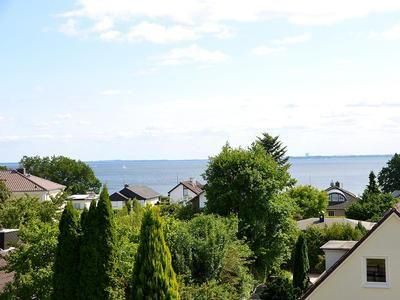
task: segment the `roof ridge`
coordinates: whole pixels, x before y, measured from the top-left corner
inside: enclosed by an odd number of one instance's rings
[[[42,190],[47,191],[48,191],[48,190],[39,184],[32,180],[27,176],[21,173],[16,170],[15,169],[15,173],[16,173],[22,177],[26,179],[35,185],[41,188]],[[35,176],[34,174],[33,176]]]

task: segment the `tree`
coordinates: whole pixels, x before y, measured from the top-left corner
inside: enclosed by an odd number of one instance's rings
[[[81,242],[80,277],[80,291],[82,299],[119,299],[123,298],[123,291],[116,283],[115,273],[116,259],[116,243],[114,213],[112,210],[107,188],[103,187],[98,203],[93,200],[90,206],[88,213],[84,215],[81,221],[83,234]]]
[[[295,203],[298,207],[297,213],[299,214],[300,219],[315,217],[319,216],[326,211],[328,204],[328,197],[327,193],[311,186],[307,185],[308,186],[299,186],[291,188],[288,192],[288,196],[293,199]]]
[[[376,222],[380,220],[385,213],[395,205],[399,201],[390,194],[386,193],[377,194],[365,193],[361,199],[348,207],[345,212],[346,217],[349,218],[359,220]]]
[[[57,300],[68,299],[74,300],[78,298],[79,292],[79,286],[77,283],[77,279],[79,272],[79,218],[78,213],[72,206],[71,202],[68,202],[62,214],[59,226],[58,242],[56,251],[54,267],[53,284],[53,289],[54,289],[52,298]]]
[[[308,257],[307,241],[303,234],[300,234],[295,245],[294,257],[293,258],[293,287],[300,290],[302,293],[308,286],[309,280],[308,273],[310,269]]]
[[[6,270],[8,273],[14,272],[14,278],[12,282],[8,284],[1,295],[1,299],[50,299],[53,290],[52,285],[53,270],[54,258],[56,250],[58,229],[55,223],[42,222],[38,220],[33,220],[27,224],[20,227],[19,236],[21,242],[20,246],[14,251],[5,256],[7,261]]]
[[[11,197],[11,193],[5,184],[3,180],[0,180],[0,203],[3,203]]]
[[[97,299],[99,296],[98,292],[97,279],[98,273],[97,264],[98,260],[97,255],[97,231],[98,229],[97,224],[96,201],[92,200],[88,213],[82,212],[80,221],[82,229],[82,234],[80,244],[80,264],[79,268],[80,272],[79,280],[80,288],[80,299]]]
[[[141,229],[139,248],[136,255],[133,274],[132,287],[132,291],[133,299],[141,300],[142,299],[179,299],[178,285],[174,271],[171,262],[171,254],[165,241],[159,212],[154,209],[149,208],[145,212]]]
[[[379,184],[383,192],[387,193],[391,193],[397,190],[400,190],[400,154],[396,154],[387,162],[387,166],[383,168],[382,169],[378,175],[378,178]]]
[[[237,215],[239,220],[239,238],[245,238],[256,257],[254,265],[258,270],[260,275],[264,276],[265,271],[270,271],[276,266],[282,263],[289,255],[294,231],[292,216],[293,212],[293,206],[289,198],[281,192],[292,184],[292,180],[285,167],[278,165],[261,147],[257,145],[251,149],[233,149],[227,144],[218,155],[210,158],[204,177],[207,182],[205,189],[207,194],[207,211],[218,214],[222,216]]]
[[[97,266],[97,277],[96,279],[100,295],[99,299],[116,299],[123,296],[120,294],[124,291],[119,291],[115,285],[116,281],[115,275],[116,257],[116,239],[115,226],[114,213],[112,209],[107,187],[104,186],[99,199],[96,210],[97,232],[96,242]]]
[[[264,132],[261,137],[257,137],[257,138],[256,142],[252,145],[256,144],[260,145],[264,149],[267,154],[271,155],[276,162],[281,166],[283,166],[289,168],[290,166],[289,162],[289,158],[290,157],[286,156],[287,148],[285,145],[284,147],[282,143],[279,139],[279,136],[273,136],[269,134]]]
[[[0,165],[0,171],[4,171],[8,170],[7,166],[4,166]]]
[[[28,173],[62,184],[67,186],[67,192],[74,194],[81,193],[85,193],[88,191],[93,191],[97,193],[100,189],[101,185],[100,181],[96,177],[92,169],[85,163],[79,160],[75,160],[62,156],[43,157],[37,156],[32,157],[24,156],[20,162],[21,167],[24,167]]]
[[[380,192],[380,190],[377,182],[375,173],[372,170],[369,175],[369,182],[364,192],[364,194],[367,193],[375,194],[379,194]]]

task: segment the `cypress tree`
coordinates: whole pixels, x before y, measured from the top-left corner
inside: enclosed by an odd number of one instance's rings
[[[366,195],[367,194],[379,194],[380,192],[380,190],[377,181],[376,176],[372,170],[369,175],[369,182],[364,192],[365,197]]]
[[[81,214],[81,225],[82,229],[80,253],[80,266],[79,270],[80,272],[79,283],[80,287],[79,292],[79,299],[98,299],[98,290],[97,279],[98,275],[97,262],[97,246],[96,242],[97,234],[97,226],[96,201],[92,200],[89,210]]]
[[[309,265],[308,252],[306,239],[302,233],[298,238],[295,246],[295,250],[293,260],[293,287],[303,292],[308,286],[309,279],[308,274],[310,268]]]
[[[62,214],[59,225],[59,230],[58,241],[55,258],[53,280],[53,289],[54,289],[52,298],[58,300],[69,299],[74,300],[78,298],[79,286],[77,283],[77,278],[79,275],[79,255],[80,257],[79,248],[79,219],[78,212],[73,208],[71,203],[68,202]]]
[[[100,198],[96,208],[98,231],[98,235],[96,241],[97,245],[96,249],[97,253],[97,264],[98,274],[96,281],[100,293],[98,299],[115,299],[118,292],[117,290],[115,276],[116,256],[115,241],[116,239],[114,215],[108,193],[107,187],[104,187],[100,195]]]
[[[148,208],[145,212],[142,224],[140,236],[140,244],[136,255],[133,273],[132,292],[132,298],[136,300],[149,299],[159,300],[170,299],[179,299],[178,285],[176,280],[176,276],[171,263],[171,255],[168,247],[165,242],[162,227],[162,225],[158,210],[154,208]]]

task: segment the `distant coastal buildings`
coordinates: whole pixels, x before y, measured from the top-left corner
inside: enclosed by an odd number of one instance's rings
[[[113,193],[110,197],[111,202],[114,209],[119,209],[124,207],[129,200],[136,199],[140,203],[145,206],[146,205],[152,205],[159,204],[161,197],[161,195],[148,186],[140,185],[133,185],[125,184],[124,188],[117,192]]]
[[[169,199],[171,204],[176,203],[186,203],[191,202],[194,208],[200,209],[204,208],[207,201],[206,196],[204,189],[204,185],[193,178],[191,178],[187,181],[182,181],[180,182],[168,192]]]
[[[345,211],[348,207],[360,199],[356,195],[349,191],[344,189],[341,184],[342,183],[338,182],[331,182],[330,187],[325,190],[328,194],[329,200],[329,204],[327,208],[327,215],[330,217],[345,216]]]

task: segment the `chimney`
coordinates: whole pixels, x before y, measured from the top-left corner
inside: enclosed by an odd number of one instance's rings
[[[20,168],[16,169],[17,172],[23,175],[28,175],[26,173],[26,169],[24,168]]]
[[[189,177],[191,178],[189,179],[192,185],[195,186],[196,184],[196,183],[193,177]]]
[[[335,185],[333,181],[333,179],[330,183],[330,187],[334,187]]]
[[[128,188],[129,186],[129,184],[124,184],[124,188]]]
[[[336,181],[335,184],[336,187],[339,188],[341,187],[341,183],[338,181]]]

